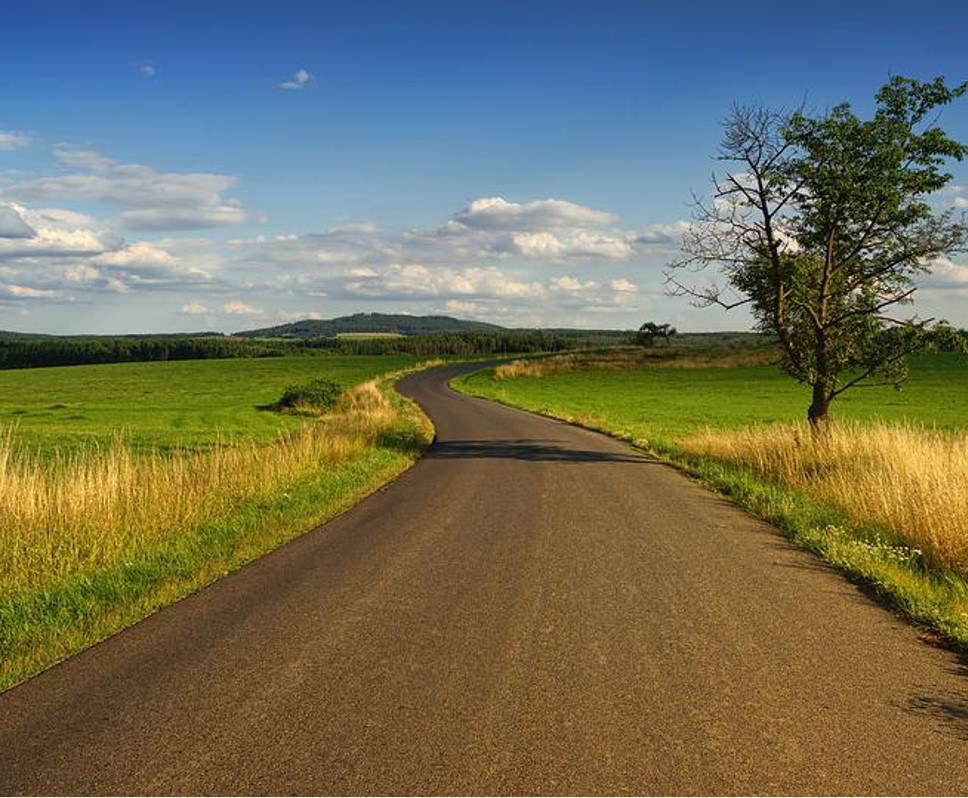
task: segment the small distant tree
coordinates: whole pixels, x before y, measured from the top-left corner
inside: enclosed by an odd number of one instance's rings
[[[668,324],[657,324],[653,322],[645,322],[639,329],[635,338],[636,343],[641,346],[652,346],[657,338],[661,338],[665,344],[668,344],[672,336],[676,334],[676,328]]]
[[[934,211],[927,199],[952,179],[942,168],[947,159],[962,160],[968,149],[936,127],[938,109],[965,93],[968,83],[949,88],[942,77],[926,83],[895,76],[876,93],[876,111],[870,120],[860,120],[846,102],[817,117],[800,110],[789,115],[759,107],[736,107],[726,119],[719,160],[731,165],[731,170],[714,177],[712,202],[696,201],[695,223],[683,238],[684,258],[672,264],[666,278],[672,294],[689,295],[700,305],[730,308],[748,304],[759,329],[777,335],[782,352],[781,367],[813,391],[807,417],[815,430],[826,426],[831,402],[850,387],[872,381],[900,383],[906,375],[905,356],[931,345],[948,328],[896,312],[914,296],[916,276],[929,270],[932,258],[964,249],[968,234],[964,215]],[[676,275],[714,265],[720,266],[727,286],[690,284]]]

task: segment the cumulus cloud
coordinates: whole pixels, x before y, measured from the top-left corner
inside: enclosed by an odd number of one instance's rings
[[[560,292],[575,293],[592,291],[598,288],[598,284],[593,281],[582,282],[575,277],[566,275],[552,279],[549,284],[552,290]]]
[[[540,232],[522,233],[513,234],[512,239],[514,245],[521,254],[528,257],[549,258],[559,258],[566,252],[566,245],[552,233],[545,231]]]
[[[623,260],[632,254],[632,247],[625,238],[579,230],[559,238],[550,232],[522,233],[513,234],[512,239],[515,247],[520,254],[530,258],[543,258],[555,260],[566,258],[601,258]]]
[[[101,278],[101,271],[86,264],[78,264],[78,265],[70,267],[65,271],[65,277],[68,282],[78,284],[93,283],[97,281]]]
[[[596,257],[619,260],[623,260],[632,254],[632,248],[627,241],[621,238],[598,233],[593,233],[585,231],[577,231],[566,240],[567,248],[567,255],[571,257]]]
[[[223,193],[238,184],[237,178],[230,175],[201,172],[160,172],[149,166],[134,164],[122,164],[95,151],[62,146],[55,149],[55,156],[61,165],[73,171],[66,174],[44,177],[16,184],[6,192],[23,200],[100,202],[125,209],[118,217],[118,224],[125,229],[176,230],[233,226],[261,220],[260,216],[247,213],[238,201],[223,197]]]
[[[635,240],[641,233],[615,227],[616,216],[558,199],[514,203],[498,198],[477,199],[439,226],[392,232],[365,221],[307,234],[283,233],[226,240],[187,235],[153,236],[127,233],[123,241],[114,230],[188,229],[237,223],[252,216],[226,194],[235,184],[234,177],[209,173],[166,173],[138,164],[123,164],[96,151],[62,146],[55,151],[60,171],[41,178],[27,176],[4,187],[3,217],[1,229],[22,237],[0,237],[0,285],[15,286],[0,297],[8,308],[26,298],[63,302],[105,294],[127,294],[131,303],[152,292],[174,298],[158,300],[184,322],[189,317],[208,318],[207,324],[287,321],[321,314],[312,304],[325,296],[327,308],[359,309],[377,301],[406,312],[447,312],[515,324],[538,324],[556,317],[580,324],[587,313],[617,313],[637,300],[635,283],[610,271],[614,263],[625,263],[645,252]],[[115,205],[117,215],[107,220],[58,206],[57,200]],[[569,265],[565,274],[536,271],[534,261]]]
[[[59,292],[47,289],[39,289],[21,285],[0,283],[0,299],[17,300],[28,299],[40,299],[51,298],[59,296]]]
[[[474,296],[497,297],[539,297],[545,292],[540,283],[518,281],[496,267],[470,267],[462,269],[442,268],[431,269],[422,264],[392,264],[386,267],[373,269],[363,273],[357,269],[342,286],[342,291],[349,295],[365,296],[376,299],[394,299],[410,297],[449,297]]]
[[[611,279],[610,286],[613,291],[620,293],[634,293],[638,291],[638,287],[627,279],[625,278]]]
[[[507,201],[501,197],[478,198],[453,217],[455,221],[467,227],[486,230],[521,231],[537,231],[549,228],[571,228],[594,227],[613,224],[618,220],[615,215],[595,210],[567,201],[551,199],[538,200],[522,204]]]
[[[141,77],[148,79],[154,78],[157,72],[155,65],[149,61],[142,61],[134,63],[135,69]]]
[[[204,315],[211,313],[210,309],[199,302],[193,301],[182,306],[181,311],[183,314],[195,316]]]
[[[108,266],[119,266],[124,267],[134,265],[152,265],[170,267],[174,267],[176,262],[172,255],[159,247],[146,242],[137,242],[120,249],[107,253],[97,258],[96,262]]]
[[[238,300],[223,303],[222,309],[226,314],[248,316],[256,316],[264,314],[262,310]]]
[[[0,131],[0,150],[15,150],[24,148],[30,145],[32,141],[32,137],[26,133],[14,131]]]
[[[109,234],[100,234],[94,231],[82,229],[67,230],[44,227],[38,227],[32,237],[12,238],[0,238],[0,262],[24,258],[34,259],[47,258],[81,257],[99,255],[119,246],[116,239]]]
[[[286,90],[299,90],[304,88],[312,82],[313,78],[312,74],[304,68],[300,68],[295,72],[290,80],[277,84],[278,88]]]
[[[36,234],[35,230],[24,220],[20,207],[13,204],[0,204],[0,239],[20,239],[33,238]]]
[[[170,253],[155,243],[135,242],[116,250],[98,256],[89,260],[89,267],[96,267],[100,276],[116,287],[123,286],[125,290],[138,289],[174,289],[211,282],[211,275],[195,265],[184,265]]]
[[[930,273],[924,276],[919,280],[920,284],[929,289],[953,289],[964,290],[968,289],[968,265],[960,264],[948,258],[943,257],[933,260],[930,264]]]
[[[683,235],[691,226],[691,222],[680,220],[669,224],[657,224],[635,233],[630,234],[629,239],[632,244],[649,246],[650,245],[679,244]]]
[[[91,228],[97,226],[98,222],[90,215],[71,210],[56,208],[43,208],[39,209],[23,210],[29,213],[35,224],[48,226],[82,228]]]

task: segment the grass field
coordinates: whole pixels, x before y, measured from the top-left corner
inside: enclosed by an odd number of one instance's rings
[[[278,400],[286,386],[325,376],[346,387],[416,363],[416,358],[405,356],[325,356],[114,364],[0,371],[0,434],[19,446],[44,454],[59,450],[112,446],[119,436],[135,451],[206,450],[220,442],[267,441],[299,426],[299,419],[257,409]]]
[[[497,380],[482,371],[463,380],[469,391],[540,412],[549,412],[599,424],[640,440],[672,443],[686,435],[708,427],[735,429],[754,424],[805,420],[809,392],[770,364],[752,366],[697,368],[646,367],[629,370],[575,370],[534,379]],[[968,428],[968,359],[957,355],[947,354],[913,359],[910,379],[899,392],[890,386],[865,387],[843,394],[833,405],[833,417],[866,421],[911,421],[942,429]]]
[[[179,599],[345,509],[410,466],[430,440],[430,428],[416,407],[392,392],[390,382],[368,379],[374,375],[414,364],[412,358],[358,357],[310,357],[300,358],[113,365],[0,373],[5,413],[21,420],[0,439],[0,690]],[[348,387],[333,409],[313,419],[279,415],[257,408],[278,399],[286,386],[324,377]]]
[[[460,383],[466,391],[605,431],[677,464],[783,530],[789,536],[839,566],[916,619],[932,626],[968,648],[968,420],[968,358],[951,353],[915,359],[903,391],[884,386],[857,389],[837,399],[832,410],[838,422],[829,438],[815,441],[804,423],[809,392],[771,366],[691,367],[652,363],[630,368],[570,368],[556,374],[553,362],[544,376],[497,379],[490,371],[470,375]]]

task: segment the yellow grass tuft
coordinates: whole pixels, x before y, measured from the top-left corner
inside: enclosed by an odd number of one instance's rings
[[[682,448],[689,453],[708,456],[751,468],[760,474],[792,486],[817,499],[838,505],[856,523],[874,523],[891,531],[908,546],[920,550],[930,563],[951,569],[968,577],[968,433],[940,433],[911,425],[838,423],[824,436],[815,440],[805,425],[776,425],[729,432],[710,430],[683,440]]]
[[[537,360],[516,360],[496,366],[494,372],[495,378],[501,380],[522,377],[540,378],[549,374],[562,373],[573,370],[576,366],[576,355],[561,355]]]
[[[109,567],[188,529],[219,519],[241,503],[285,492],[286,487],[331,464],[349,460],[376,442],[398,422],[397,412],[374,381],[349,389],[334,412],[270,443],[221,446],[207,453],[169,456],[135,454],[120,441],[106,450],[65,454],[50,460],[14,451],[10,436],[0,437],[0,596],[36,588],[65,577]]]

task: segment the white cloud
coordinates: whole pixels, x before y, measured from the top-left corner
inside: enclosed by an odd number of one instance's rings
[[[521,231],[536,231],[548,228],[580,228],[614,224],[618,220],[615,215],[595,210],[567,201],[551,199],[533,201],[523,204],[509,202],[500,197],[474,199],[464,210],[454,216],[454,220],[467,227],[486,230]]]
[[[69,268],[65,272],[65,277],[68,282],[81,284],[98,282],[101,278],[101,271],[86,264],[80,264]]]
[[[90,260],[90,265],[98,268],[106,279],[113,281],[116,286],[124,286],[125,290],[136,289],[163,289],[168,290],[211,282],[212,275],[194,264],[184,265],[170,253],[155,243],[135,242],[116,250],[98,256]]]
[[[206,229],[216,227],[238,226],[251,222],[265,221],[265,216],[257,214],[249,214],[236,204],[229,203],[214,207],[189,209],[167,208],[153,208],[122,212],[118,217],[121,227],[125,229],[162,231]]]
[[[621,293],[634,293],[638,291],[638,287],[625,278],[619,278],[617,279],[613,279],[610,283],[611,290]]]
[[[464,300],[459,300],[453,299],[447,301],[444,306],[447,313],[468,316],[473,316],[481,313],[486,306],[479,302]]]
[[[240,301],[236,300],[225,303],[221,308],[226,313],[232,315],[255,316],[261,315],[264,311]]]
[[[567,258],[602,258],[622,260],[634,253],[631,245],[623,238],[580,230],[560,237],[546,231],[531,233],[517,233],[512,235],[512,240],[517,251],[528,258],[545,258],[556,260]]]
[[[147,79],[153,78],[157,72],[155,65],[150,62],[140,62],[136,64],[136,69],[139,75]]]
[[[36,234],[35,230],[24,220],[22,213],[22,207],[14,204],[0,204],[0,239],[24,239],[33,238]]]
[[[684,233],[690,229],[691,223],[685,220],[679,220],[670,224],[660,224],[652,225],[641,231],[629,235],[630,243],[641,245],[679,244]]]
[[[52,290],[46,290],[12,284],[0,284],[0,299],[4,298],[9,299],[38,299],[51,298],[59,296],[59,292]]]
[[[32,137],[26,133],[14,131],[0,131],[0,150],[15,150],[24,148],[30,145],[32,141]]]
[[[19,287],[0,296],[9,312],[40,312],[44,299],[61,310],[74,298],[93,309],[98,295],[125,294],[124,308],[146,308],[144,319],[175,316],[168,328],[197,324],[252,325],[348,313],[378,305],[403,313],[446,312],[514,325],[595,324],[595,315],[623,313],[650,300],[633,282],[611,270],[615,264],[648,259],[656,251],[634,241],[643,233],[607,226],[616,217],[561,200],[513,203],[497,198],[476,200],[441,225],[393,233],[370,222],[346,224],[316,233],[296,234],[286,231],[236,238],[128,233],[123,241],[111,230],[201,226],[212,221],[208,215],[235,214],[235,220],[251,218],[239,203],[224,196],[235,184],[234,177],[209,173],[165,173],[138,164],[123,164],[92,150],[61,147],[57,152],[60,170],[43,177],[17,175],[3,187],[4,197],[20,199],[19,190],[46,202],[1,202],[36,234],[31,238],[0,238],[0,285]],[[58,200],[98,202],[86,213],[62,208]],[[534,261],[569,265],[562,273],[540,274]],[[117,206],[113,220],[91,217],[103,203]]]
[[[566,245],[552,233],[545,231],[528,233],[516,233],[512,235],[513,242],[518,251],[527,257],[560,258],[566,250]]]
[[[920,285],[930,289],[968,289],[968,265],[957,263],[948,258],[943,257],[936,259],[930,263],[930,273],[921,277],[918,281]]]
[[[0,261],[24,258],[56,258],[92,256],[101,254],[117,247],[117,242],[110,236],[103,236],[94,231],[81,229],[65,230],[46,227],[37,227],[33,237],[20,239],[0,238]]]
[[[44,208],[40,209],[23,210],[33,218],[35,224],[58,227],[89,228],[98,225],[97,220],[87,214],[59,208]]]
[[[230,175],[202,172],[160,172],[149,166],[134,164],[122,164],[95,151],[61,146],[55,149],[55,156],[60,164],[72,172],[15,183],[4,192],[21,200],[99,202],[125,209],[118,217],[118,224],[125,229],[177,230],[232,226],[263,220],[261,216],[247,213],[238,201],[223,197],[223,193],[237,185],[237,178]]]
[[[623,260],[631,255],[633,251],[629,243],[622,238],[584,231],[578,231],[565,240],[567,247],[566,254],[570,257],[596,257],[619,260]]]
[[[115,161],[93,150],[70,147],[65,145],[55,147],[54,154],[56,159],[61,165],[69,168],[87,171],[104,172],[116,165]]]
[[[153,265],[175,267],[176,261],[172,255],[159,247],[146,242],[137,242],[98,257],[95,262],[107,266],[130,266],[134,264],[145,265]]]
[[[211,313],[210,309],[195,300],[184,305],[181,310],[183,314],[195,316],[204,315]]]
[[[302,67],[295,72],[290,80],[277,84],[277,87],[286,90],[299,90],[304,88],[312,82],[313,78],[312,74]]]
[[[598,284],[593,281],[588,281],[583,283],[575,277],[566,275],[552,279],[549,284],[550,288],[555,291],[573,293],[592,291],[598,288]]]
[[[441,267],[431,269],[422,264],[391,264],[365,276],[355,275],[341,287],[347,295],[365,296],[376,299],[393,299],[407,297],[450,297],[473,296],[533,298],[543,296],[544,290],[540,283],[534,282],[529,283],[516,280],[495,267],[471,267],[460,269]]]

